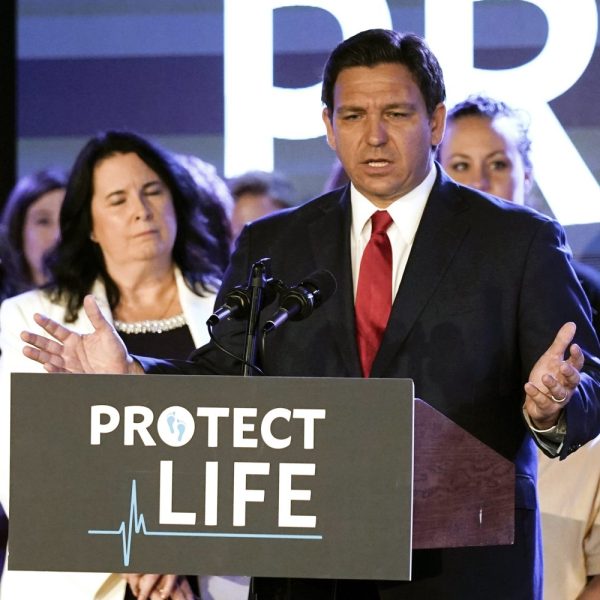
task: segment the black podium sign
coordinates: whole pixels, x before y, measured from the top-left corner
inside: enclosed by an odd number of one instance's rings
[[[413,387],[411,381],[310,378],[256,378],[197,376],[121,376],[18,374],[12,375],[10,544],[9,569],[120,572],[161,572],[293,577],[410,579],[411,547],[413,443]]]

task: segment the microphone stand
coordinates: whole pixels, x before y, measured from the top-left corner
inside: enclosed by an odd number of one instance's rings
[[[254,375],[254,370],[250,365],[256,365],[258,323],[263,301],[264,291],[268,284],[272,282],[270,266],[270,258],[263,258],[252,265],[251,272],[248,284],[248,290],[250,290],[250,310],[248,318],[244,352],[243,372],[242,374],[246,377]],[[258,596],[255,590],[254,581],[254,577],[251,577],[249,585],[249,600],[257,600]]]
[[[257,346],[258,322],[263,303],[263,298],[265,289],[273,280],[271,273],[270,258],[263,258],[252,265],[248,286],[250,293],[250,310],[248,318],[244,350],[243,376],[253,376],[254,369],[250,366],[256,364]]]

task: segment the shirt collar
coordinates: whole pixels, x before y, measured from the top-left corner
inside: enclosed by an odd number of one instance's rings
[[[415,188],[395,201],[386,209],[399,229],[404,241],[408,244],[412,244],[424,209],[436,178],[436,168],[434,164],[423,181]],[[379,209],[363,195],[351,184],[352,225],[353,234],[357,240],[371,216]]]

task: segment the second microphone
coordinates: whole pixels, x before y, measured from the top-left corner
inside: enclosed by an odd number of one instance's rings
[[[280,293],[280,306],[273,316],[266,322],[263,328],[263,333],[268,333],[278,328],[289,320],[296,321],[302,320],[311,315],[313,311],[321,305],[333,295],[337,287],[336,279],[329,270],[317,270],[302,280],[299,284]]]

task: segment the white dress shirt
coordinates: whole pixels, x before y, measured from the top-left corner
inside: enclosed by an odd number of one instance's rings
[[[436,177],[436,169],[433,165],[422,183],[407,194],[398,198],[386,209],[393,221],[387,231],[392,249],[392,271],[393,275],[392,290],[392,303],[399,288],[421,218]],[[371,216],[379,209],[351,184],[351,201],[352,213],[351,236],[351,254],[354,295],[356,297],[360,263],[365,248],[371,236]]]

